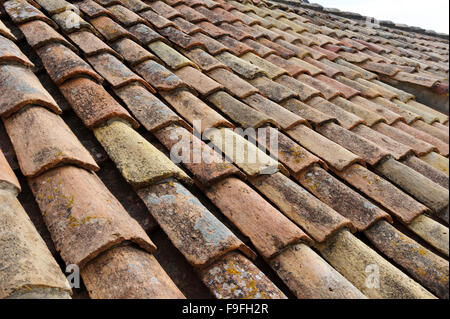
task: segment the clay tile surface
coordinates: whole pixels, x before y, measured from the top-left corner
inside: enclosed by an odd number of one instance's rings
[[[341,171],[347,168],[353,164],[362,160],[359,157],[346,149],[312,130],[304,125],[300,125],[287,131],[287,134],[301,145],[314,154],[321,158],[332,168]]]
[[[52,26],[56,29],[57,25],[36,8],[24,0],[12,0],[4,2],[3,4],[6,11],[12,19],[14,23],[19,24],[35,20],[41,20],[47,23]]]
[[[227,31],[221,28],[214,25],[207,21],[203,21],[196,23],[203,31],[205,33],[211,37],[214,38],[218,38],[224,35],[229,35],[231,34]]]
[[[220,42],[221,43],[227,47],[233,54],[239,57],[240,56],[246,53],[251,52],[257,52],[249,46],[244,43],[237,40],[231,37],[226,35],[226,36],[221,37]]]
[[[371,165],[375,165],[382,160],[387,158],[390,154],[388,152],[377,145],[362,137],[333,123],[328,123],[318,128],[318,132],[325,136],[331,140],[341,145],[352,152],[360,156],[366,162]]]
[[[234,98],[224,91],[220,91],[212,94],[208,97],[208,101],[210,101],[213,105],[230,118],[236,123],[238,123],[241,127],[246,128],[251,127],[256,128],[267,125],[271,124],[275,126],[279,126],[278,125],[275,120],[265,115],[265,114],[254,109]]]
[[[184,17],[183,16],[178,10],[173,8],[162,1],[155,1],[155,2],[148,3],[152,9],[159,14],[168,19],[172,19],[178,16]]]
[[[198,33],[193,36],[193,38],[202,44],[208,52],[209,54],[214,55],[231,50],[220,42],[219,42],[208,36],[202,33]]]
[[[230,299],[234,298],[245,299],[285,299],[286,297],[264,274],[247,259],[239,253],[229,253],[218,260],[208,268],[201,271],[200,276],[203,282],[208,283],[214,287],[213,291],[216,298],[221,299]],[[228,285],[224,285],[221,279],[222,277]]]
[[[261,57],[266,58],[271,55],[273,54],[277,54],[278,53],[274,50],[268,47],[263,45],[256,41],[251,39],[247,39],[243,41],[243,42],[250,47],[255,50],[257,55]]]
[[[103,184],[96,175],[85,170],[70,166],[65,166],[47,172],[38,177],[30,179],[29,183],[37,201],[53,240],[64,261],[68,264],[74,263],[82,267],[102,252],[113,246],[125,241],[132,241],[151,253],[157,249],[137,222],[129,216],[127,212]]]
[[[185,52],[185,55],[197,65],[203,72],[207,72],[215,69],[220,68],[228,69],[228,67],[218,60],[216,58],[205,51],[199,48],[195,49],[193,49],[189,51]]]
[[[262,76],[257,78],[250,81],[250,83],[260,91],[262,95],[266,96],[273,101],[278,103],[282,103],[282,102],[292,98],[298,97],[298,94],[290,89],[266,77]]]
[[[166,105],[153,95],[144,87],[138,84],[134,84],[115,90],[115,92],[125,104],[127,107],[144,127],[150,132],[157,131],[169,125],[176,123],[184,126],[188,126],[181,118]]]
[[[174,26],[174,23],[153,11],[151,10],[147,10],[145,11],[140,13],[140,16],[144,18],[154,27],[159,30],[170,26]]]
[[[139,74],[149,83],[154,87],[159,90],[164,91],[186,86],[186,83],[177,76],[160,64],[152,60],[148,60],[134,67],[134,70]]]
[[[205,143],[197,136],[192,134],[185,128],[175,125],[170,125],[158,131],[155,134],[159,141],[168,149],[172,150],[171,154],[182,161],[183,165],[192,173],[195,181],[201,187],[206,187],[215,183],[220,180],[233,175],[239,176],[245,178],[245,176],[232,164],[223,160],[221,156],[211,148],[207,147]],[[201,147],[198,152],[190,148],[195,145]],[[189,150],[186,155],[186,150]]]
[[[86,78],[78,78],[66,82],[60,86],[60,90],[70,104],[72,108],[87,127],[92,128],[101,124],[112,118],[121,118],[128,122],[136,128],[138,127],[138,124],[124,108],[100,85]]]
[[[177,90],[179,91],[167,92],[161,92],[161,94],[166,101],[185,119],[193,126],[194,121],[199,121],[200,125],[197,129],[202,132],[206,129],[224,126],[225,127],[232,127],[234,126],[221,115],[214,110],[201,100],[188,91],[184,90]]]
[[[174,19],[173,20],[173,21],[176,27],[186,34],[191,35],[193,35],[197,33],[202,32],[202,29],[198,26],[182,18],[178,17]]]
[[[153,42],[158,41],[167,41],[162,36],[146,25],[144,24],[138,24],[128,29],[130,33],[131,34],[135,37],[134,38],[130,37],[131,40],[136,39],[142,43],[143,45],[147,45]]]
[[[19,182],[17,178],[6,159],[2,151],[0,151],[0,189],[8,189],[12,190],[12,193],[17,194],[21,191],[21,187]]]
[[[184,295],[177,287],[158,262],[154,256],[146,252],[131,245],[125,245],[111,248],[86,265],[82,271],[82,275],[83,281],[88,288],[89,296],[94,299],[124,299],[128,298],[133,299],[185,299]]]
[[[217,59],[226,65],[236,73],[240,76],[246,79],[253,79],[259,76],[266,75],[265,71],[258,67],[248,62],[247,61],[227,52],[225,52],[216,56]]]
[[[176,75],[202,95],[208,95],[217,91],[223,88],[223,86],[191,66],[187,66],[175,71]]]
[[[196,47],[205,47],[204,43],[193,37],[184,33],[177,28],[175,27],[170,26],[163,29],[159,31],[161,35],[165,36],[168,39],[178,46],[182,48],[182,49],[189,50]]]
[[[258,91],[254,86],[250,84],[231,72],[225,69],[221,68],[217,68],[208,72],[208,76],[209,76],[219,83],[223,85],[230,94],[234,95],[240,98],[244,98],[254,93],[257,93]]]
[[[331,207],[336,211],[350,220],[353,226],[360,231],[364,230],[368,228],[379,220],[384,218],[391,222],[392,219],[388,214],[378,207],[322,169],[316,166],[303,171],[300,175],[298,179],[301,184],[318,198]]]
[[[294,127],[299,124],[307,124],[307,121],[301,117],[291,112],[284,108],[280,105],[266,98],[259,94],[253,94],[248,97],[244,99],[244,102],[252,107],[258,111],[274,119],[277,125],[284,129],[288,129]]]
[[[106,9],[104,8],[99,4],[92,0],[85,0],[77,2],[77,4],[78,8],[86,15],[90,18],[95,18],[104,15],[108,15],[112,17],[111,13]]]
[[[133,187],[137,188],[144,187],[165,179],[172,177],[188,184],[193,183],[185,172],[178,167],[160,151],[134,130],[127,124],[121,121],[112,121],[104,126],[93,129],[95,136],[105,149],[110,157],[115,163],[122,175]]]
[[[202,268],[209,264],[228,252],[239,249],[251,252],[241,241],[202,205],[199,200],[192,195],[187,189],[177,182],[172,181],[154,185],[144,188],[139,189],[138,194],[147,206],[150,212],[164,230],[172,242],[185,257],[191,265],[198,268]],[[179,227],[182,223],[183,227]]]
[[[150,91],[154,92],[154,89],[145,81],[128,68],[125,64],[120,61],[114,56],[108,53],[104,53],[95,56],[89,57],[88,60],[95,69],[98,72],[115,88],[122,87],[135,82],[139,83],[147,87]]]
[[[96,55],[100,53],[109,53],[114,55],[121,60],[123,58],[113,50],[99,38],[90,32],[86,31],[81,31],[79,32],[74,32],[69,35],[70,39],[77,45],[86,56],[91,56]]]
[[[152,51],[154,53],[167,65],[173,70],[177,70],[184,67],[189,65],[193,67],[197,68],[197,66],[184,56],[174,49],[166,44],[160,41],[156,41],[148,45],[148,46]]]
[[[207,18],[198,11],[184,4],[180,4],[176,6],[175,5],[175,9],[185,17],[185,19],[189,21],[189,22],[196,23],[207,20]]]
[[[121,3],[134,12],[140,12],[145,10],[150,9],[150,6],[142,1],[140,0],[120,0]]]
[[[0,278],[0,298],[26,298],[28,292],[32,297],[35,290],[34,298],[62,298],[69,299],[71,290],[69,285],[63,273],[48,249],[45,243],[38,233],[35,227],[25,211],[13,194],[0,190],[0,242],[1,240],[0,250],[3,265],[2,274]],[[38,293],[40,288],[44,288],[42,293]]]
[[[33,67],[34,65],[20,50],[12,41],[1,36],[0,37],[0,63],[6,63],[10,64],[17,63],[22,65],[26,67]]]
[[[71,78],[77,77],[84,75],[92,78],[99,82],[103,82],[103,78],[97,73],[83,60],[72,51],[66,47],[60,44],[44,46],[36,51],[41,59],[44,66],[52,80],[58,85],[59,85]]]
[[[33,104],[43,106],[58,114],[62,112],[51,95],[47,92],[34,74],[29,70],[22,67],[10,65],[0,65],[0,116],[7,117],[19,110],[27,104]]]
[[[346,129],[351,129],[364,122],[361,118],[351,113],[324,99],[320,97],[315,97],[308,101],[307,104],[324,113],[331,116],[336,119],[341,126]]]
[[[123,6],[119,5],[114,5],[109,7],[108,6],[108,10],[118,22],[122,25],[126,27],[130,27],[139,23],[145,23],[145,20],[141,17]]]
[[[315,240],[319,242],[323,241],[337,230],[346,227],[353,227],[349,221],[294,182],[287,177],[280,173],[270,175],[265,175],[250,179],[251,183],[263,194],[271,200],[284,214],[301,227]]]
[[[90,20],[92,24],[108,42],[112,42],[118,39],[126,37],[133,39],[136,39],[136,37],[121,26],[110,18],[105,16],[101,16]],[[135,27],[140,26],[136,25]]]
[[[29,45],[35,49],[46,45],[52,43],[59,43],[63,44],[77,53],[77,49],[62,36],[56,31],[46,23],[38,20],[36,20],[18,26],[25,36]]]
[[[25,176],[35,176],[47,170],[64,163],[68,163],[80,166],[90,170],[97,170],[98,166],[87,150],[81,144],[62,119],[58,116],[41,107],[29,107],[4,120],[5,126],[15,150],[22,171]]]
[[[425,206],[421,204],[408,195],[401,191],[389,182],[378,176],[367,169],[359,165],[354,165],[344,171],[338,172],[336,173],[343,179],[363,193],[367,195],[381,205],[393,215],[404,223],[408,224],[422,213],[428,210]]]
[[[296,99],[290,99],[280,104],[289,111],[299,116],[305,118],[309,122],[315,125],[315,126],[319,126],[325,123],[330,122],[338,122],[335,118],[329,115],[325,114],[306,104],[301,102]]]
[[[8,27],[7,28],[1,20],[0,21],[0,35],[13,41],[15,41],[17,40],[13,34],[11,32]]]
[[[269,259],[282,250],[291,244],[304,240],[309,241],[309,237],[305,234],[280,212],[273,207],[247,185],[238,179],[234,178],[228,178],[207,189],[205,193],[208,197],[221,211],[228,218],[240,229],[242,233],[248,237],[259,252],[264,257]]]

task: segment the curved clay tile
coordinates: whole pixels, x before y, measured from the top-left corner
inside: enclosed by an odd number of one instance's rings
[[[87,31],[81,31],[79,32],[75,32],[68,35],[71,40],[75,43],[86,56],[92,56],[103,53],[108,53],[116,56],[119,60],[123,60],[122,56],[112,49],[98,37],[92,33]],[[132,41],[127,38],[122,39]]]
[[[231,163],[227,162],[212,148],[208,146],[198,137],[186,129],[177,125],[170,125],[154,133],[160,142],[169,150],[171,150],[171,157],[182,159],[182,164],[190,171],[197,185],[203,188],[213,184],[218,181],[233,175],[239,176],[240,178],[245,179],[245,175]],[[193,147],[200,147],[197,151]]]
[[[139,189],[137,193],[146,205],[153,216],[172,242],[188,261],[192,265],[196,268],[203,268],[229,252],[237,250],[241,250],[245,253],[254,258],[253,252],[247,247],[227,228],[192,195],[189,191],[176,181],[166,181],[161,183],[152,185],[148,187]]]
[[[37,53],[41,59],[44,66],[51,79],[58,85],[69,79],[83,75],[90,77],[101,83],[104,79],[90,67],[85,61],[64,45],[56,43],[38,49]]]
[[[100,125],[112,118],[120,118],[130,123],[135,129],[140,125],[132,117],[125,108],[124,108],[100,85],[93,81],[86,78],[78,78],[76,79],[67,81],[62,85],[60,86],[60,90],[78,116],[89,129]]]
[[[57,115],[39,106],[30,106],[4,120],[4,124],[15,150],[21,170],[24,175],[29,177],[36,176],[48,170],[64,163],[78,165],[89,170],[98,170],[99,168],[90,154],[83,146],[64,121]]]
[[[10,0],[3,3],[4,7],[6,11],[9,15],[15,24],[20,24],[36,20],[40,20],[45,22],[50,25],[56,29],[58,28],[55,22],[47,17],[41,12],[36,8],[24,0]]]
[[[105,149],[110,157],[115,163],[124,178],[135,188],[140,188],[171,177],[175,178],[187,184],[192,184],[191,180],[184,171],[183,171],[161,152],[140,135],[127,124],[117,120],[100,127],[94,129],[94,133],[97,139]]]
[[[3,117],[7,117],[29,104],[39,105],[47,108],[58,114],[62,112],[61,110],[53,98],[44,88],[32,71],[19,66],[9,65],[0,65],[0,87],[0,115]]]
[[[0,35],[0,63],[5,64],[20,64],[26,67],[34,67],[34,65],[21,51],[14,42]]]
[[[21,187],[19,182],[17,178],[6,159],[2,151],[0,149],[0,189],[5,189],[9,190],[16,195],[21,191]]]

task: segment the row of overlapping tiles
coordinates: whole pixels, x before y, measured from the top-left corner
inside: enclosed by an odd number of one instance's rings
[[[233,127],[232,123],[209,106],[214,106],[234,122],[244,127],[258,127],[269,123],[282,129],[282,133],[267,127],[268,134],[276,134],[284,151],[278,153],[281,164],[268,158],[270,165],[278,167],[284,174],[261,175],[262,164],[236,163],[241,171],[229,163],[189,164],[184,165],[210,199],[246,236],[299,297],[362,297],[354,285],[371,297],[399,296],[399,289],[409,297],[430,296],[427,292],[345,230],[334,239],[339,245],[350,244],[338,255],[326,239],[344,227],[363,230],[379,248],[386,242],[386,234],[401,234],[380,219],[391,219],[388,214],[314,164],[328,165],[341,176],[406,224],[413,222],[417,233],[442,250],[441,241],[428,231],[431,225],[445,231],[445,227],[424,216],[417,218],[427,208],[366,168],[355,163],[362,159],[438,213],[445,207],[445,189],[392,158],[386,159],[390,154],[400,161],[412,152],[439,157],[436,146],[425,143],[427,150],[386,151],[358,137],[375,134],[358,117],[346,112],[324,99],[331,87],[320,90],[313,88],[333,79],[315,73],[311,64],[302,64],[303,59],[278,56],[269,48],[251,39],[244,39],[225,30],[231,21],[219,21],[221,29],[206,20],[196,24],[221,37],[222,44],[195,30],[195,26],[161,2],[145,3],[137,1],[100,1],[107,9],[90,0],[77,3],[91,22],[82,21],[80,29],[72,29],[66,24],[68,12],[58,13],[58,1],[38,1],[51,16],[51,20],[24,1],[7,1],[4,6],[39,56],[48,73],[87,127],[91,128],[127,181],[134,187],[165,232],[190,263],[200,269],[205,283],[220,297],[268,296],[280,298],[283,294],[267,280],[253,282],[257,271],[243,255],[226,253],[240,248],[249,258],[254,254],[207,211],[183,185],[190,185],[191,179],[133,129],[138,123],[101,85],[104,78],[137,119],[169,149],[177,142],[194,143],[190,127],[195,119],[203,119],[200,131],[208,127]],[[17,51],[5,56],[15,61],[2,67],[8,76],[2,91],[6,105],[1,106],[6,128],[16,151],[23,174],[28,177],[58,250],[66,263],[77,263],[85,269],[83,276],[91,296],[114,297],[104,284],[97,268],[99,264],[111,271],[130,254],[135,258],[150,258],[141,251],[123,252],[126,248],[108,248],[123,241],[133,241],[151,253],[154,246],[135,224],[123,214],[123,219],[110,216],[104,202],[114,202],[103,187],[84,195],[81,203],[67,195],[93,182],[94,176],[81,168],[96,170],[96,164],[60,119],[44,108],[59,113],[58,107],[26,67],[31,65],[26,57]],[[344,261],[355,249],[384,266],[383,279],[403,286],[395,291],[371,292],[362,286],[361,270],[355,275]],[[411,273],[416,279],[439,295],[446,282],[439,284],[446,261],[425,249],[424,257],[418,261],[419,253],[409,257],[410,271],[420,262],[428,268],[425,276]],[[250,183],[317,242],[322,242],[321,254],[353,284],[340,275],[304,244],[291,246],[296,242],[310,238],[245,183],[231,175],[242,176],[244,172]],[[201,1],[192,4],[195,10],[183,4],[183,16],[194,23],[202,11],[225,7],[232,11],[227,3]],[[239,292],[233,287],[225,287],[226,276],[236,275],[230,265],[248,269],[240,273]],[[424,194],[401,179],[408,174],[437,195]],[[273,46],[302,48],[283,39],[259,38]],[[405,253],[410,247],[424,248],[403,236],[399,244]],[[349,101],[332,92],[328,99],[345,108]],[[83,205],[95,200],[100,205],[94,217]],[[53,29],[55,20],[78,49]],[[407,161],[420,164],[428,173],[430,165],[410,155]],[[375,113],[360,107],[355,111],[366,120]],[[288,172],[303,186],[319,198],[322,203],[286,176]],[[146,287],[135,287],[136,296],[150,296]],[[395,251],[393,258],[403,266],[406,255]],[[384,116],[372,122],[389,131],[393,126],[383,125]],[[356,137],[355,146],[335,139],[341,135],[348,140]],[[173,109],[155,98],[153,86]],[[79,48],[96,71],[76,54]],[[390,123],[406,125],[396,116]],[[184,55],[167,45],[168,41],[179,48]],[[95,257],[105,249],[111,256]],[[408,124],[423,122],[417,115]],[[362,266],[366,260],[360,260],[352,267]],[[250,147],[254,146],[236,136],[239,141]],[[143,78],[131,71],[121,60],[125,62]],[[211,158],[217,158],[217,154],[208,149]],[[222,256],[218,266],[210,264]],[[305,149],[323,158],[326,164]],[[257,49],[248,50],[250,41]],[[15,48],[10,41],[8,49],[12,52]],[[382,95],[374,98],[387,103]],[[322,135],[309,128],[311,123]],[[206,99],[210,104],[201,101],[196,94]],[[61,210],[72,212],[61,217]],[[287,72],[274,62],[284,64]],[[100,40],[100,34],[112,47]],[[283,46],[271,40],[287,42]],[[114,210],[123,210],[118,202]],[[213,141],[221,136],[207,136]],[[150,48],[153,55],[138,43]],[[334,287],[321,286],[325,281]],[[336,197],[349,200],[336,202]],[[174,73],[164,67],[162,60]],[[53,168],[63,162],[66,166]]]

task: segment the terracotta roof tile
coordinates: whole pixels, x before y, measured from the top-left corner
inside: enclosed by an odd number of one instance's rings
[[[449,188],[449,176],[443,172],[427,163],[414,156],[411,156],[402,161],[402,163],[412,168],[426,177],[437,184],[447,189]]]
[[[176,17],[184,17],[184,15],[178,11],[179,10],[173,8],[162,1],[154,1],[156,2],[151,2],[149,5],[153,10],[162,16],[168,19],[172,19]]]
[[[6,159],[2,151],[0,151],[0,189],[2,190],[7,189],[5,190],[10,190],[12,194],[16,195],[21,191],[21,187],[19,182],[17,178]]]
[[[288,59],[297,55],[298,57],[302,58],[302,57],[307,55],[308,53],[306,52],[302,52],[304,53],[300,54],[299,55],[300,48],[296,47],[294,47],[299,49],[299,50],[294,51],[289,48],[288,46],[282,45],[279,43],[277,43],[265,38],[259,38],[257,41],[263,45],[276,51],[276,54],[285,59]],[[281,40],[277,41],[280,42],[284,42]]]
[[[404,267],[417,281],[425,286],[439,297],[444,299],[448,298],[449,292],[447,288],[448,278],[448,262],[444,259],[436,255],[424,247],[413,240],[405,236],[399,231],[386,223],[378,223],[367,232],[369,239],[385,254]],[[420,254],[413,253],[420,250]]]
[[[44,66],[52,80],[58,85],[59,85],[69,79],[83,75],[90,77],[99,82],[103,82],[103,78],[98,74],[83,60],[72,51],[66,47],[60,44],[53,44],[38,49],[37,52]]]
[[[235,178],[228,178],[210,187],[205,192],[208,197],[221,211],[230,220],[249,238],[260,254],[266,258],[270,258],[291,244],[304,240],[308,241],[310,239],[305,234],[282,214],[275,209],[247,185],[241,181]]]
[[[172,182],[168,182],[162,183],[139,189],[138,194],[147,206],[150,212],[154,217],[176,247],[183,254],[190,264],[197,268],[202,268],[209,264],[228,252],[240,249],[247,253],[252,254],[248,248],[228,229],[197,200],[189,191],[176,181]],[[172,211],[172,214],[167,214],[168,210]],[[183,223],[183,227],[178,226]]]
[[[196,38],[186,34],[174,27],[168,27],[159,31],[162,35],[166,37],[175,44],[183,49],[188,50],[189,50],[196,47],[206,47],[206,45],[202,42],[204,41],[199,40]]]
[[[145,233],[139,226],[135,220],[130,217],[122,206],[112,195],[95,175],[85,170],[69,166],[56,168],[30,180],[30,186],[42,211],[53,240],[62,257],[67,264],[74,263],[83,266],[99,254],[112,246],[128,240],[133,241],[143,248],[151,252],[157,249]],[[61,207],[66,210],[69,214],[61,214]]]
[[[130,245],[113,247],[85,266],[81,272],[82,277],[91,298],[108,299],[143,298],[166,299],[170,298],[175,299],[185,299],[184,295],[176,286],[158,262],[154,256]]]
[[[277,256],[272,259],[271,264],[277,273],[290,288],[298,298],[313,299],[366,299],[364,295],[309,247],[301,244],[290,247]]]
[[[92,24],[108,42],[112,42],[121,38],[127,37],[134,40],[137,40],[133,34],[129,32],[117,23],[110,18],[106,16],[102,16],[89,20]],[[138,24],[133,27],[134,30],[138,29],[138,27],[142,24]]]
[[[377,165],[375,169],[377,173],[381,174],[423,203],[428,207],[436,214],[438,214],[447,207],[449,203],[448,190],[430,180],[421,174],[401,163],[392,159],[386,161]]]
[[[221,126],[232,127],[232,124],[201,100],[188,91],[184,90],[177,90],[179,91],[163,92],[159,92],[163,97],[176,111],[179,114],[192,125],[195,120],[200,121],[200,125],[197,129],[203,132],[204,129],[219,127]]]
[[[439,153],[443,155],[443,156],[447,156],[449,153],[449,145],[437,138],[406,124],[401,122],[393,123],[393,127],[398,128],[398,129],[403,131],[417,139],[421,140],[434,146],[438,148]]]
[[[15,36],[11,33],[11,29],[10,31],[9,28],[5,26],[3,22],[0,19],[0,35],[1,35],[13,41],[17,41],[16,40]]]
[[[56,22],[63,32],[67,34],[84,30],[92,32],[98,34],[98,33],[95,29],[91,24],[87,22],[76,13],[73,11],[68,10],[54,15],[52,16],[52,20]],[[76,23],[72,23],[72,21],[76,21]]]
[[[244,98],[249,96],[254,93],[257,93],[258,91],[255,87],[250,84],[237,76],[231,72],[225,69],[221,68],[217,68],[208,72],[208,75],[216,81],[224,86],[228,92],[240,98]]]
[[[159,34],[146,25],[144,24],[138,24],[128,29],[130,30],[128,31],[136,38],[130,37],[129,38],[133,40],[138,39],[137,43],[138,42],[140,41],[143,45],[147,45],[153,42],[158,41],[167,41]]]
[[[39,105],[47,108],[58,114],[61,113],[61,110],[53,98],[44,88],[37,78],[31,71],[18,66],[10,65],[0,65],[0,83],[3,83],[0,87],[0,115],[3,117],[7,117],[29,104]]]
[[[247,53],[243,55],[242,54],[241,58],[254,65],[255,65],[265,71],[268,76],[272,79],[274,80],[282,75],[287,74],[288,74],[288,72],[282,68],[258,56],[253,53]]]
[[[214,287],[213,292],[216,298],[221,299],[235,298],[244,299],[285,299],[286,297],[264,274],[243,256],[238,253],[229,253],[214,263],[208,268],[200,272],[200,276],[203,282]],[[224,281],[228,285],[223,285]]]
[[[364,122],[361,118],[353,114],[326,100],[321,97],[314,97],[308,101],[307,104],[324,113],[336,119],[339,124],[344,128],[349,130]]]
[[[111,45],[114,50],[118,52],[121,57],[123,56],[123,59],[132,66],[134,66],[148,60],[157,60],[157,58],[151,53],[143,48],[135,42],[127,38],[122,39],[118,40]]]
[[[449,162],[448,158],[446,158],[439,154],[434,152],[432,152],[428,154],[420,157],[421,159],[422,160],[426,162],[432,166],[447,174],[448,176],[449,172]]]
[[[182,18],[178,17],[172,20],[174,21],[175,26],[183,32],[189,35],[193,35],[196,33],[202,32],[202,29],[198,26]]]
[[[96,55],[102,53],[109,53],[115,55],[118,59],[122,60],[122,57],[118,54],[101,40],[96,36],[90,32],[84,31],[72,33],[68,36],[81,50],[86,56],[91,56]]]
[[[196,23],[207,20],[207,18],[202,14],[198,11],[188,6],[183,3],[176,5],[175,9],[183,15],[185,19],[192,23]],[[184,1],[179,1],[182,2]]]
[[[108,11],[112,14],[113,18],[122,25],[126,27],[130,27],[137,24],[142,23],[146,23],[146,20],[141,17],[137,14],[132,11],[121,5],[115,5],[108,7]]]
[[[82,145],[60,117],[40,107],[31,106],[23,110],[4,120],[5,126],[13,144],[22,171],[25,176],[35,176],[51,168],[59,165],[63,163],[71,163],[92,170],[97,170],[98,166],[87,150]]]
[[[290,89],[266,77],[262,76],[254,79],[249,82],[260,91],[262,95],[266,96],[273,101],[277,103],[281,103],[287,100],[298,97],[298,94]]]
[[[255,40],[257,37],[253,34],[248,33],[247,30],[244,30],[233,25],[228,23],[222,23],[220,27],[222,29],[228,32],[230,36],[239,41],[243,41],[247,39],[250,39]]]
[[[61,91],[79,117],[87,127],[92,128],[100,125],[110,119],[115,118],[121,118],[137,128],[139,125],[123,107],[118,103],[114,99],[103,87],[88,79],[84,78],[79,78],[65,82],[60,88]]]
[[[449,133],[445,132],[426,123],[424,121],[418,120],[409,125],[428,134],[441,140],[442,141],[447,144],[449,143]]]
[[[382,116],[357,103],[354,103],[345,99],[342,97],[337,97],[330,101],[332,102],[340,107],[344,110],[353,114],[354,114],[363,120],[367,125],[371,127],[377,123],[386,122],[386,119]]]
[[[47,23],[56,29],[57,25],[52,20],[48,18],[36,8],[24,0],[10,0],[3,3],[4,8],[11,18],[15,24],[20,24],[35,20],[39,20],[43,21]]]
[[[227,21],[227,17],[222,15],[222,13],[213,11],[205,7],[201,6],[196,8],[196,11],[199,12],[208,19],[208,21],[216,25]]]
[[[160,129],[173,123],[178,123],[187,126],[187,124],[175,113],[167,106],[154,96],[144,87],[138,84],[132,84],[119,89],[116,89],[115,92],[123,101],[133,114],[146,129],[152,132]]]
[[[147,4],[140,0],[120,0],[121,3],[131,10],[135,12],[140,12],[145,10],[150,9],[150,6]],[[100,1],[104,1],[105,0],[100,0]]]
[[[261,112],[257,111],[256,109],[252,108],[229,95],[229,94],[223,91],[219,91],[211,94],[207,98],[214,106],[231,119],[242,127],[245,128],[251,127],[256,128],[264,126],[271,124],[275,126],[279,126],[278,125],[275,120]]]
[[[307,121],[301,117],[289,111],[278,104],[266,98],[259,94],[253,94],[248,97],[244,99],[244,102],[260,112],[263,113],[276,121],[276,126],[279,126],[284,129],[288,129],[294,127],[299,124],[303,123],[307,124]]]
[[[14,195],[8,191],[0,190],[1,213],[0,226],[0,241],[1,239],[0,251],[4,268],[0,281],[0,298],[57,298],[70,299],[71,289],[64,275],[31,221],[27,214]]]
[[[113,17],[111,13],[106,9],[96,2],[92,0],[85,0],[77,2],[77,4],[78,8],[86,15],[91,19],[104,15],[108,16]]]
[[[233,175],[239,176],[245,179],[245,175],[238,170],[234,165],[223,160],[219,153],[215,152],[212,148],[208,147],[198,136],[192,134],[186,129],[176,125],[170,125],[156,132],[155,134],[159,141],[168,149],[172,150],[171,153],[172,156],[179,156],[179,160],[183,160],[183,165],[191,172],[196,183],[201,187],[206,187],[215,183],[220,180]],[[190,148],[195,145],[201,146],[201,155]],[[183,154],[176,154],[177,149]]]
[[[105,149],[112,160],[113,160],[125,179],[135,188],[143,187],[168,178],[173,177],[188,184],[192,182],[188,176],[161,152],[125,123],[120,121],[112,121],[104,126],[93,129],[96,137]]]
[[[184,56],[174,49],[163,42],[157,41],[148,45],[149,49],[154,53],[167,65],[172,69],[175,70],[185,67],[189,65],[193,67],[198,68],[197,66]]]
[[[160,64],[152,60],[148,60],[134,67],[134,70],[139,74],[149,83],[154,87],[159,90],[171,90],[177,88],[186,86],[186,84],[178,77]]]
[[[227,51],[230,51],[230,49],[221,43],[206,35],[202,33],[198,33],[193,36],[193,40],[194,39],[202,44],[208,52],[209,54],[214,55]]]
[[[340,215],[287,177],[280,173],[270,175],[264,175],[250,179],[252,185],[268,198],[291,220],[300,226],[316,241],[321,242],[340,228],[348,227],[352,228],[350,221]]]
[[[218,38],[224,35],[228,35],[230,34],[229,32],[224,30],[221,28],[216,26],[208,21],[200,21],[202,22],[197,22],[196,25],[200,27],[203,31],[205,33],[211,37],[214,38]]]
[[[337,120],[333,117],[323,113],[310,106],[295,99],[290,99],[280,104],[289,111],[305,119],[310,122],[314,125],[318,126],[328,122],[337,122]]]
[[[20,64],[26,67],[33,67],[34,65],[21,51],[12,41],[1,36],[0,37],[0,62],[7,64],[13,64],[15,63]],[[55,30],[48,27],[53,31]],[[41,22],[45,25],[45,23]]]
[[[185,55],[197,65],[204,72],[208,72],[215,69],[220,68],[228,69],[228,67],[226,66],[214,57],[205,51],[199,48],[197,49],[193,49],[189,51],[185,52]]]
[[[250,39],[247,39],[243,41],[243,42],[254,50],[258,56],[265,58],[270,55],[275,54],[277,54],[278,53],[274,50],[254,40]]]
[[[223,88],[223,86],[218,83],[191,66],[186,66],[174,72],[176,75],[202,95],[208,95],[213,93]]]
[[[34,0],[49,13],[54,14],[62,12],[66,10],[71,10],[75,9],[75,6],[64,0]]]
[[[148,22],[155,28],[159,30],[167,27],[174,26],[174,23],[153,11],[151,10],[147,10],[140,13],[140,16],[144,18]]]
[[[237,40],[227,35],[226,35],[222,37],[221,36],[220,42],[226,46],[230,51],[231,52],[238,57],[246,53],[251,52],[256,53],[256,51],[252,48],[244,43]]]

